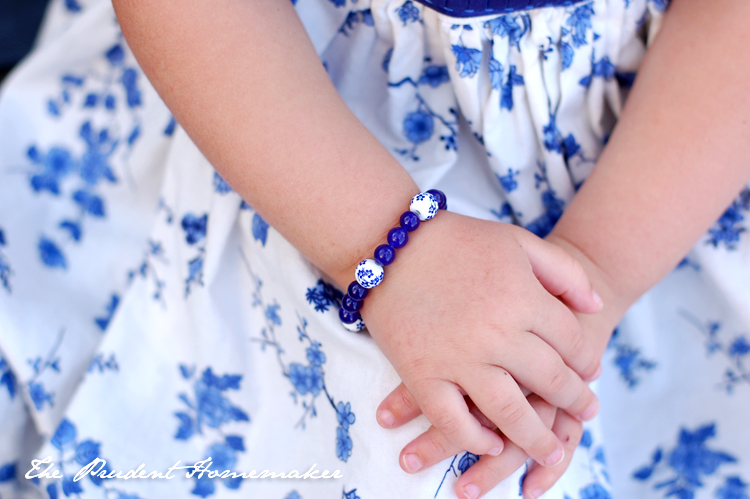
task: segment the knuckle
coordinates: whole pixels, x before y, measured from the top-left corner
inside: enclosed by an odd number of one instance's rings
[[[449,445],[442,434],[438,431],[431,432],[425,444],[427,456],[431,456],[436,461],[441,460],[452,454],[449,449]]]
[[[497,412],[500,423],[497,425],[501,427],[508,426],[515,426],[522,422],[526,414],[525,408],[523,406],[519,401],[513,400],[500,406]]]
[[[459,416],[451,411],[440,408],[435,411],[431,421],[434,426],[445,434],[448,435],[453,435],[459,432],[461,428],[461,421]]]
[[[402,385],[402,388],[398,390],[392,402],[392,407],[395,412],[399,414],[406,414],[414,412],[416,408],[416,403],[410,391],[406,387]]]
[[[561,368],[556,371],[548,381],[549,392],[555,394],[563,392],[567,388],[568,376],[567,370],[565,368]]]

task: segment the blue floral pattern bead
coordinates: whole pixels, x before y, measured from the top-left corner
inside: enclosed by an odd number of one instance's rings
[[[400,218],[400,224],[402,228],[409,232],[416,230],[419,226],[420,222],[420,217],[415,213],[411,211],[407,211],[402,214]]]
[[[387,238],[388,244],[394,248],[399,249],[405,246],[408,242],[408,232],[404,229],[400,227],[392,228],[388,233]]]
[[[363,304],[363,301],[359,301],[355,300],[347,294],[343,297],[342,302],[342,308],[349,312],[358,312],[361,308]]]
[[[410,211],[416,213],[421,221],[431,220],[437,213],[439,208],[438,199],[428,192],[422,192],[413,197],[410,204]]]
[[[442,191],[435,189],[431,189],[426,192],[432,194],[438,202],[438,206],[440,210],[447,210],[447,199],[445,195]]]
[[[382,282],[384,275],[383,267],[373,260],[371,259],[367,259],[360,262],[357,267],[355,273],[355,277],[360,286],[370,289],[376,287]]]
[[[352,299],[356,301],[360,301],[364,300],[368,293],[367,289],[359,285],[358,281],[353,281],[349,286],[347,291],[347,295]]]
[[[367,327],[361,318],[356,321],[352,323],[343,323],[342,321],[342,325],[348,330],[352,332],[358,332],[363,330]]]
[[[339,317],[342,323],[346,324],[350,324],[354,323],[362,318],[358,312],[350,312],[346,310],[343,307],[339,309]]]
[[[391,264],[395,259],[396,251],[395,253],[395,248],[388,244],[384,244],[377,247],[374,253],[375,262],[382,266],[386,266]]]

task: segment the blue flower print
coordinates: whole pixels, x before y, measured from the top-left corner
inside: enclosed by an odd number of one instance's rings
[[[98,371],[99,373],[103,373],[106,371],[112,371],[116,372],[119,371],[119,366],[115,357],[115,354],[110,354],[109,358],[105,359],[103,353],[98,353],[91,361],[88,368],[87,372],[92,373],[90,372]]]
[[[356,10],[350,11],[340,29],[338,31],[346,36],[360,23],[370,27],[374,26],[374,21],[371,10],[370,8],[358,11]]]
[[[14,373],[11,369],[6,360],[2,357],[0,357],[0,387],[5,386],[6,390],[7,388],[8,395],[11,400],[14,398],[17,391],[17,382],[16,377]]]
[[[342,493],[342,499],[361,499],[359,495],[357,495],[356,490],[358,489],[353,489],[347,492],[345,488]]]
[[[342,429],[346,431],[356,420],[355,414],[351,412],[351,406],[348,401],[345,405],[343,402],[339,401],[336,408],[337,410],[337,419]]]
[[[745,188],[711,228],[708,232],[708,238],[707,243],[712,245],[716,248],[723,244],[726,250],[736,250],[741,236],[747,229],[744,225],[740,225],[745,221],[746,216],[743,212],[750,212],[750,189]]]
[[[99,329],[103,332],[106,330],[120,302],[120,297],[116,294],[113,293],[110,298],[109,302],[106,307],[106,314],[101,317],[95,318],[95,322]]]
[[[633,472],[633,478],[642,481],[648,481],[655,473],[660,472],[670,473],[667,478],[654,485],[655,490],[665,489],[665,497],[676,496],[682,498],[693,498],[696,491],[704,486],[703,479],[715,474],[722,465],[737,462],[736,458],[728,453],[711,449],[707,445],[708,441],[716,436],[716,428],[713,422],[691,431],[681,428],[677,445],[665,455],[660,448],[652,454],[651,463]]]
[[[0,483],[8,482],[12,481],[16,479],[17,463],[7,463],[7,464],[0,466]]]
[[[306,356],[309,363],[314,366],[320,366],[325,363],[327,358],[325,353],[320,349],[320,345],[316,342],[306,349]],[[347,403],[346,407],[349,411],[349,404]],[[340,401],[339,404],[343,404]]]
[[[214,191],[220,194],[226,194],[233,191],[230,185],[220,176],[218,172],[214,172],[213,181]]]
[[[84,140],[87,146],[87,150],[81,158],[79,174],[86,184],[93,186],[97,184],[102,178],[111,183],[116,183],[117,179],[113,171],[108,162],[110,157],[118,145],[118,141],[111,137],[107,128],[103,128],[97,132],[88,120],[82,125],[79,133],[80,137]]]
[[[353,446],[352,440],[348,432],[340,425],[337,429],[336,450],[336,454],[338,458],[342,461],[346,462],[351,455]]]
[[[10,278],[13,273],[12,269],[8,260],[1,250],[0,252],[0,283],[6,290],[9,294],[11,291]],[[6,240],[4,232],[1,228],[0,230],[0,248],[6,246]]]
[[[320,312],[327,312],[330,306],[337,310],[341,307],[341,301],[343,297],[343,293],[330,284],[321,279],[319,279],[314,287],[306,289],[306,299],[310,304],[314,306],[315,311]]]
[[[591,73],[580,80],[579,84],[585,87],[589,87],[594,77],[600,77],[607,81],[612,80],[616,73],[616,69],[614,65],[607,56],[606,56],[595,62],[592,52]]]
[[[561,60],[561,70],[564,71],[569,68],[572,64],[574,56],[574,50],[569,43],[561,40],[559,44],[559,49]]]
[[[291,490],[284,498],[285,499],[303,499],[301,495],[295,490]]]
[[[190,245],[194,245],[202,240],[206,235],[208,214],[204,214],[201,216],[197,216],[191,213],[187,213],[182,219],[181,226],[185,234],[186,242]]]
[[[503,65],[499,61],[494,58],[494,52],[490,57],[488,65],[489,72],[490,78],[491,86],[494,90],[498,90],[502,86],[503,74]]]
[[[420,17],[420,13],[419,9],[415,6],[412,0],[407,0],[397,11],[399,18],[403,23],[403,27],[407,25],[407,23],[419,21]]]
[[[82,7],[80,5],[77,0],[65,0],[64,5],[67,11],[70,12],[74,13],[78,13],[82,11]]]
[[[278,314],[278,311],[281,305],[275,304],[271,304],[266,307],[265,314],[267,319],[272,323],[279,326],[281,325],[281,319]]]
[[[434,118],[429,114],[422,111],[415,111],[408,114],[405,118],[403,124],[403,132],[407,139],[414,144],[418,144],[429,140],[433,133],[434,129]]]
[[[524,80],[523,76],[516,73],[516,65],[510,65],[508,74],[502,86],[500,102],[500,108],[509,110],[509,111],[513,109],[513,87],[516,86],[524,85]]]
[[[60,181],[74,171],[77,167],[77,163],[69,151],[61,147],[53,147],[44,155],[36,146],[31,146],[27,151],[27,155],[34,165],[41,167],[41,171],[30,176],[30,184],[32,189],[36,192],[47,191],[54,195],[60,195]]]
[[[215,375],[209,366],[194,382],[194,401],[185,393],[180,393],[178,398],[188,407],[186,412],[176,412],[175,416],[179,419],[180,424],[174,438],[178,440],[188,440],[196,433],[202,434],[204,430],[203,425],[209,428],[217,429],[232,421],[249,422],[250,418],[240,407],[233,405],[224,393],[229,390],[239,390],[242,376],[226,374],[220,377]],[[189,380],[193,378],[196,369],[181,365],[180,371],[184,379]],[[230,445],[238,449],[241,443],[233,438],[227,437]]]
[[[503,188],[506,192],[513,192],[518,186],[518,182],[514,179],[519,173],[519,171],[513,171],[512,169],[508,169],[508,174],[501,176],[496,174],[497,177],[501,184]]]
[[[530,223],[524,227],[542,239],[550,233],[561,216],[564,208],[565,203],[562,199],[558,198],[555,192],[550,190],[542,192],[542,201],[545,208],[546,212],[535,219]]]
[[[725,483],[717,489],[715,495],[717,499],[750,499],[750,491],[748,491],[748,483],[743,482],[741,478],[737,476],[730,476],[732,477],[727,477]]]
[[[610,494],[601,484],[597,483],[593,483],[580,490],[580,499],[612,499]]]
[[[526,33],[530,31],[531,24],[529,16],[525,14],[520,16],[504,15],[486,22],[485,27],[490,29],[494,35],[504,38],[508,38],[509,45],[515,47],[520,51],[520,41]]]
[[[472,78],[477,72],[482,59],[482,53],[479,49],[470,48],[460,45],[452,44],[452,51],[456,59],[456,69],[459,73],[460,77],[465,78]]]
[[[591,16],[594,15],[593,2],[590,2],[586,4],[575,8],[566,21],[566,25],[570,26],[572,34],[572,42],[574,47],[578,48],[583,45],[587,45],[587,30],[592,28],[591,20]]]
[[[291,363],[289,366],[289,372],[288,376],[296,390],[301,396],[310,393],[314,396],[317,396],[323,388],[323,372],[319,365],[310,365],[306,366],[298,363]]]
[[[644,358],[639,349],[620,343],[615,343],[616,354],[613,362],[620,372],[620,376],[631,389],[635,388],[639,384],[641,380],[639,373],[653,370],[656,366],[655,362]]]
[[[428,65],[423,71],[418,81],[418,84],[432,86],[430,87],[436,88],[442,84],[448,82],[450,78],[447,66]]]
[[[257,241],[260,241],[263,246],[265,246],[267,240],[269,224],[256,212],[253,217],[251,230],[252,229],[253,238]]]

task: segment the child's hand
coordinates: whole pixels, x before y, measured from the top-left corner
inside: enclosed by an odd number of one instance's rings
[[[427,418],[453,445],[477,454],[499,454],[504,446],[502,438],[481,424],[470,413],[463,398],[467,393],[485,415],[513,442],[539,463],[550,466],[564,460],[564,446],[528,403],[518,384],[523,385],[551,404],[583,420],[594,417],[599,402],[583,380],[593,378],[599,370],[599,358],[583,336],[575,316],[555,295],[572,307],[588,313],[601,309],[582,268],[569,254],[518,227],[442,212],[436,219],[425,224],[388,269],[385,281],[368,298],[362,312],[368,329],[403,380]]]
[[[565,458],[559,467],[533,467],[526,476],[523,485],[524,497],[535,499],[551,488],[566,470],[582,435],[582,424],[568,414],[549,405],[534,394],[527,397],[530,404],[565,447]],[[563,249],[580,262],[595,287],[603,293],[606,305],[603,310],[595,315],[576,314],[584,335],[593,347],[597,358],[603,354],[612,331],[627,307],[612,289],[602,270],[564,239],[551,235],[547,240]],[[485,494],[523,465],[529,456],[505,438],[505,449],[499,457],[485,456],[460,477],[456,484],[456,492],[459,497],[473,499]],[[401,453],[399,461],[404,471],[410,471],[406,463],[418,458],[423,470],[465,449],[455,445],[432,425],[428,430],[405,446]],[[377,412],[379,424],[387,428],[396,428],[412,420],[421,413],[420,407],[403,382],[385,398]],[[492,429],[496,427],[467,397],[466,402],[470,411],[483,426]]]

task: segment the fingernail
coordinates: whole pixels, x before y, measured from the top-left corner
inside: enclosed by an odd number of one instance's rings
[[[406,454],[403,458],[404,465],[406,469],[409,473],[415,473],[419,471],[423,466],[423,462],[417,455],[413,454]]]
[[[602,365],[600,364],[595,372],[592,376],[586,378],[584,381],[588,382],[592,382],[599,378],[602,372]]]
[[[466,485],[462,488],[463,493],[466,499],[478,499],[480,492],[480,487],[475,484],[471,483]]]
[[[597,290],[592,290],[593,298],[595,302],[598,306],[600,309],[604,307],[603,301],[599,294],[595,291]]]
[[[542,495],[544,491],[541,489],[537,488],[530,492],[528,496],[529,498],[530,499],[537,499]]]
[[[563,448],[559,447],[546,458],[544,460],[543,464],[548,467],[555,466],[562,462],[564,458],[564,452]]]
[[[390,411],[386,410],[382,410],[377,413],[376,417],[380,425],[386,428],[392,427],[395,421],[395,419],[393,415]]]
[[[500,447],[494,447],[487,453],[491,456],[496,456],[500,454],[502,450]]]
[[[599,403],[596,398],[579,416],[581,420],[586,421],[590,420],[594,418],[598,412],[599,408]]]

